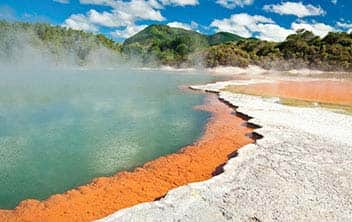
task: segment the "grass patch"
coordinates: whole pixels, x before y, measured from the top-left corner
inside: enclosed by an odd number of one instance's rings
[[[250,95],[256,96],[260,96],[264,98],[269,98],[272,96],[267,96],[259,94],[261,93],[249,92],[246,86],[233,86],[229,85],[231,86],[227,86],[222,90],[234,93]]]
[[[279,101],[279,103],[285,105],[293,106],[304,107],[317,107],[321,105],[319,103],[310,101],[297,99],[287,98],[281,98],[280,96]]]
[[[352,115],[352,104],[350,105],[344,105],[327,103],[323,103],[316,101],[305,100],[299,99],[287,98],[279,97],[279,103],[283,105],[293,106],[298,107],[318,107],[325,108],[337,113]],[[240,87],[234,86],[228,86],[224,88],[224,91],[226,91],[234,93],[250,95],[255,96],[259,96],[262,98],[272,98],[276,96],[263,95],[260,95],[260,93],[248,92],[244,87],[238,86]]]
[[[342,113],[352,115],[352,106],[347,105],[333,104],[327,103],[323,103],[312,101],[301,100],[297,99],[285,98],[280,98],[280,104],[292,106],[305,107],[320,107],[325,108],[338,113]]]

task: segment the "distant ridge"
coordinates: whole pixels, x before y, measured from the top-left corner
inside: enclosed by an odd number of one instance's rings
[[[147,46],[154,42],[161,41],[166,41],[174,38],[181,37],[191,38],[194,43],[199,47],[205,47],[211,45],[215,45],[224,43],[229,42],[235,42],[244,39],[243,37],[231,33],[225,32],[219,32],[215,34],[211,35],[205,35],[195,31],[178,28],[170,27],[166,25],[151,25],[129,38],[125,40],[123,44],[126,46],[131,44],[138,43],[142,45]]]
[[[267,41],[254,38],[246,38],[227,32],[221,32],[211,35],[205,35],[194,31],[177,28],[173,28],[166,25],[151,25],[128,39],[122,44],[122,53],[129,58],[139,58],[143,64],[154,65],[168,65],[178,67],[182,67],[203,66],[207,67],[226,66],[233,66],[246,67],[252,64],[260,66],[267,69],[285,70],[306,68],[330,71],[352,71],[352,33],[340,32],[330,32],[324,37],[316,36],[313,32],[302,29],[293,34],[289,35],[284,41],[280,42]]]
[[[246,38],[227,32],[221,32],[211,35],[205,35],[195,31],[178,28],[173,28],[166,25],[151,25],[128,39],[122,44],[100,34],[78,31],[48,24],[0,21],[0,59],[1,63],[21,62],[25,58],[29,59],[42,57],[51,59],[56,64],[67,62],[80,65],[99,64],[120,65],[127,62],[136,65],[157,67],[161,65],[167,65],[175,67],[202,67],[233,66],[246,67],[250,65],[256,65],[268,69],[284,70],[308,68],[329,71],[352,71],[352,33],[342,32],[330,32],[324,37],[317,36],[312,32],[302,29],[290,35],[280,43],[252,38]],[[36,52],[35,56],[26,57],[24,52],[31,53]]]
[[[142,63],[149,64],[154,64],[158,65],[159,63],[166,64],[173,66],[186,65],[189,63],[194,63],[194,61],[189,60],[189,56],[199,52],[205,50],[211,46],[229,43],[235,43],[244,38],[234,34],[225,32],[220,32],[213,35],[205,35],[195,31],[170,27],[166,25],[151,25],[133,36],[125,40],[122,46],[123,53],[129,56],[129,58],[136,58],[137,54],[139,59],[141,59]],[[201,59],[201,54],[198,59],[196,54],[194,60]]]
[[[236,42],[244,39],[246,39],[238,35],[232,33],[226,32],[219,32],[212,35],[208,36],[208,39],[209,45],[216,45],[225,43],[230,42]]]

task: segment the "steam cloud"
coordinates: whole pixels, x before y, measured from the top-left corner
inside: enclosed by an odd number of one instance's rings
[[[10,69],[33,69],[76,68],[104,68],[117,67],[126,66],[126,63],[120,54],[96,42],[96,40],[88,38],[84,39],[76,38],[73,42],[71,39],[63,40],[68,42],[69,47],[63,47],[53,41],[44,41],[32,30],[24,28],[22,29],[11,29],[0,30],[0,62],[1,72]]]

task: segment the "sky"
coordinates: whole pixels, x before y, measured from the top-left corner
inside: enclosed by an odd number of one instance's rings
[[[122,41],[140,31],[150,24],[166,24],[173,27],[178,27],[192,30],[207,34],[212,34],[219,31],[230,32],[245,37],[254,37],[271,41],[282,41],[289,35],[302,28],[309,30],[322,37],[330,31],[352,31],[352,0],[301,0],[297,1],[267,0],[29,0],[0,0],[0,20],[35,22],[43,22],[79,30],[97,33],[102,33],[118,41]]]

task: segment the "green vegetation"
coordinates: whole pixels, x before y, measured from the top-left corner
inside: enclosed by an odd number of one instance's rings
[[[214,67],[220,65],[236,66],[245,67],[251,64],[258,65],[264,68],[272,68],[280,70],[286,70],[296,68],[308,68],[319,69],[329,71],[352,71],[352,34],[342,33],[329,33],[326,37],[322,38],[315,36],[312,32],[304,30],[298,30],[296,34],[289,35],[285,41],[278,43],[251,38],[245,39],[234,34],[222,32],[209,36],[203,35],[196,32],[177,28],[173,28],[163,25],[151,25],[145,29],[125,41],[123,45],[123,52],[131,57],[140,56],[141,60],[144,64],[148,64],[152,63],[177,66],[194,66],[199,65],[209,67]]]
[[[299,29],[295,34],[288,36],[286,40],[279,43],[250,38],[246,39],[230,33],[220,32],[209,36],[193,31],[170,27],[165,25],[151,25],[128,39],[122,44],[116,42],[100,34],[89,33],[46,24],[14,23],[0,21],[0,58],[12,59],[25,47],[29,45],[32,47],[46,49],[59,60],[69,55],[79,64],[85,64],[91,53],[98,49],[104,48],[117,55],[121,58],[137,61],[144,65],[153,66],[164,65],[179,66],[198,66],[213,67],[221,65],[226,66],[236,66],[245,67],[251,64],[270,69],[287,70],[294,68],[310,68],[331,71],[352,71],[352,34],[340,32],[332,32],[323,38],[316,36],[311,32]]]
[[[84,64],[91,52],[100,48],[108,49],[115,53],[120,53],[122,45],[100,34],[98,35],[82,31],[78,31],[57,26],[52,26],[48,24],[36,23],[27,23],[15,22],[15,23],[0,21],[0,58],[10,61],[14,59],[16,60],[18,56],[21,56],[22,52],[30,47],[32,50],[36,50],[45,55],[49,54],[55,58],[57,62],[69,56],[78,64]]]
[[[151,25],[145,29],[130,38],[126,39],[123,45],[123,52],[131,58],[135,58],[136,55],[140,57],[142,62],[146,64],[151,64],[151,63],[171,65],[175,66],[184,65],[191,66],[193,61],[189,59],[193,54],[205,49],[211,45],[233,41],[237,41],[243,38],[233,34],[224,32],[218,33],[210,36],[204,35],[194,31],[186,30],[179,28],[172,28],[166,25]]]
[[[348,105],[336,104],[330,103],[326,103],[315,101],[301,99],[278,97],[280,105],[281,104],[290,106],[303,107],[320,107],[324,108],[329,109],[335,112],[340,113],[352,115],[352,104]],[[234,93],[250,95],[255,96],[259,96],[266,99],[275,97],[276,96],[264,95],[260,94],[262,93],[256,93],[247,91],[246,89],[241,86],[237,86],[231,85],[226,87],[222,90]]]
[[[196,32],[177,28],[173,28],[163,25],[152,25],[128,39],[127,38],[123,44],[123,52],[132,58],[139,56],[144,64],[157,63],[160,61],[164,64],[175,65],[178,63],[185,62],[188,55],[198,49],[207,47],[208,43],[206,37]]]
[[[344,105],[327,103],[315,102],[303,100],[288,98],[280,98],[280,104],[291,106],[304,107],[320,107],[328,109],[335,112],[340,113],[352,115],[352,106],[348,105]]]
[[[264,41],[256,39],[247,39],[241,40],[235,43],[215,46],[211,47],[206,54],[206,66],[214,67],[213,54],[222,55],[215,60],[219,61],[228,61],[224,64],[220,63],[222,65],[232,65],[234,60],[240,61],[239,64],[253,64],[258,65],[264,68],[274,68],[280,70],[286,70],[294,68],[310,68],[331,71],[352,71],[352,34],[342,33],[344,32],[337,33],[331,32],[322,39],[309,31],[302,30],[298,30],[296,34],[289,35],[285,41],[279,43]],[[235,56],[229,51],[238,51],[243,50]],[[229,60],[224,58],[232,55],[232,59]]]
[[[208,36],[208,41],[209,45],[216,45],[229,42],[235,42],[241,40],[245,39],[244,38],[240,36],[231,33],[225,32],[218,32],[218,33]]]
[[[303,30],[299,30],[296,34],[288,36],[286,40],[277,46],[280,50],[284,59],[288,61],[292,59],[294,60],[298,59],[302,61],[306,66],[310,67],[319,68],[327,70],[352,70],[352,34],[342,33],[335,33],[331,32],[326,36],[322,39],[316,36],[311,32]]]
[[[208,67],[225,66],[235,66],[244,67],[248,66],[250,61],[250,57],[248,53],[245,51],[241,49],[234,43],[225,43],[227,44],[223,44],[211,47],[205,51],[204,55],[205,59],[205,62]]]

